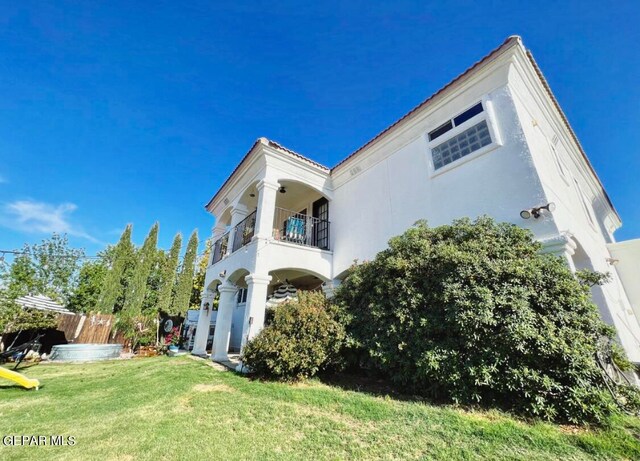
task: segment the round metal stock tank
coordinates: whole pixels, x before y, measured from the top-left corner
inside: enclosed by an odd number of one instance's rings
[[[105,360],[119,358],[122,351],[122,344],[66,344],[64,345],[53,345],[49,359],[53,361],[86,361]]]

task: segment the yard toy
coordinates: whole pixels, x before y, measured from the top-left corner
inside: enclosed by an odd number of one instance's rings
[[[13,347],[13,343],[6,351],[0,353],[0,363],[5,362],[8,358],[13,357],[15,360],[16,364],[13,369],[16,370],[29,351],[32,350],[39,351],[41,345],[39,341],[44,335],[40,334],[31,340],[25,343],[15,347]]]
[[[8,379],[27,389],[31,389],[34,388],[38,390],[40,384],[37,379],[31,379],[21,374],[14,371],[9,370],[3,367],[0,367],[0,378]]]
[[[23,344],[16,347],[10,346],[9,349],[4,352],[0,353],[0,363],[11,357],[15,359],[16,363],[14,370],[17,368],[30,350],[40,350],[40,338],[44,335],[38,335],[33,339]],[[0,378],[8,379],[27,389],[35,388],[37,390],[40,384],[37,379],[31,379],[19,373],[0,367]]]

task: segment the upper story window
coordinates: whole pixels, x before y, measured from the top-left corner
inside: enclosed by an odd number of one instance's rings
[[[444,123],[434,130],[428,133],[429,143],[432,155],[434,171],[440,169],[493,143],[492,135],[488,119],[482,101]]]

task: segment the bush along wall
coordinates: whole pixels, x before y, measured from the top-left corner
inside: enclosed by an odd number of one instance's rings
[[[496,406],[523,415],[574,423],[604,423],[617,407],[614,398],[605,385],[602,372],[596,361],[596,354],[604,352],[600,344],[613,338],[614,331],[600,320],[597,307],[592,303],[589,288],[579,281],[559,257],[539,254],[541,247],[530,232],[510,224],[494,222],[491,218],[483,217],[473,221],[464,218],[449,225],[431,228],[422,221],[389,242],[389,248],[379,253],[372,261],[355,265],[336,293],[335,301],[346,319],[349,348],[346,355],[361,365],[376,369],[407,390],[434,398],[466,405]],[[638,401],[636,388],[626,387],[617,392],[629,402]]]
[[[257,336],[247,343],[243,351],[243,361],[254,375],[263,378],[292,381],[308,378],[339,361],[339,352],[345,336],[344,327],[336,318],[335,309],[328,305],[324,295],[318,292],[298,292],[298,300],[286,302],[274,309],[272,320]]]

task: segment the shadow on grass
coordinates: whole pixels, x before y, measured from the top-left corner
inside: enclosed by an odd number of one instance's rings
[[[0,391],[6,390],[19,389],[26,391],[36,391],[36,389],[34,388],[30,388],[28,389],[21,386],[17,384],[10,384],[8,385],[0,385]],[[44,385],[39,385],[39,390],[43,389]]]
[[[422,402],[437,405],[446,405],[447,403],[443,401],[439,401],[423,396],[412,394],[403,390],[403,389],[389,380],[378,376],[372,376],[364,373],[350,372],[335,372],[323,374],[317,377],[322,383],[345,390],[368,394],[373,396],[384,397],[388,396],[400,401],[415,402]]]

